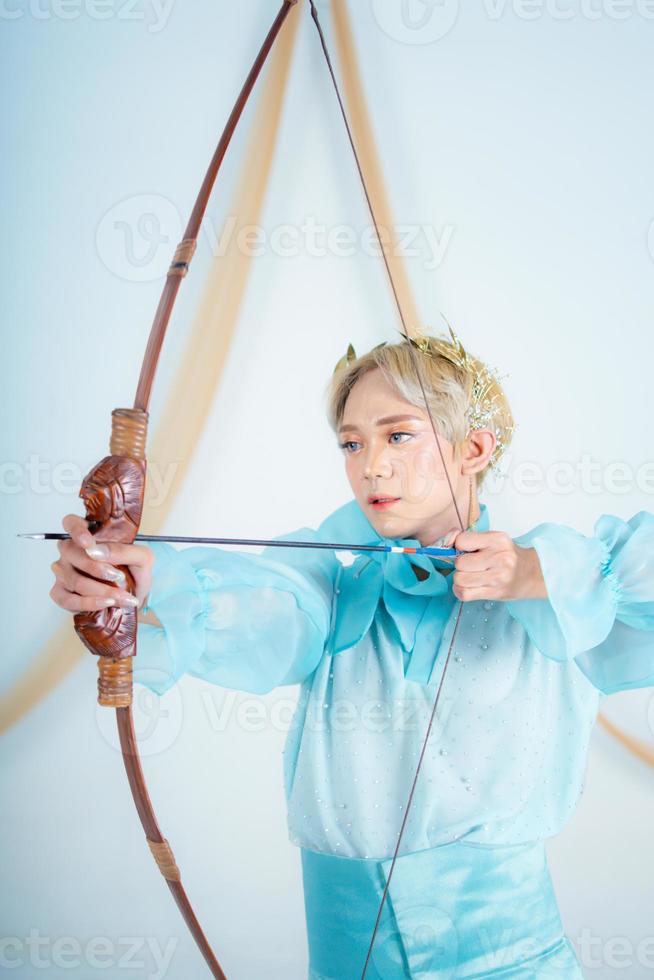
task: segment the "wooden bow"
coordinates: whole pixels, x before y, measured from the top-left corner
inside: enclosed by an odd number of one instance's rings
[[[213,155],[184,234],[171,262],[148,340],[133,407],[113,410],[110,452],[85,476],[80,490],[90,530],[97,540],[132,544],[136,538],[141,521],[146,479],[146,443],[149,401],[160,352],[178,291],[196,248],[198,233],[221,163],[250,94],[276,38],[296,0],[284,0],[247,77]],[[98,703],[115,709],[122,754],[132,794],[152,854],[186,922],[214,977],[225,980],[225,975],[202,930],[183,887],[173,852],[158,826],[141,767],[132,716],[132,659],[137,653],[137,611],[131,608],[111,607],[105,610],[74,615],[75,630],[86,647],[99,658]],[[382,254],[406,340],[411,339],[374,210],[334,72],[315,4],[311,1],[311,12],[337,96],[372,219],[382,248]],[[366,975],[385,902],[401,844],[450,657],[456,640],[462,609],[460,602],[452,637],[398,837],[362,975]],[[427,399],[418,355],[410,343],[411,356],[460,525],[464,526],[449,476],[440,439]],[[128,568],[123,567],[129,592],[136,586]]]
[[[85,505],[89,529],[97,540],[131,544],[135,539],[141,522],[146,478],[146,443],[149,401],[160,352],[179,288],[195,251],[200,227],[220,166],[247,101],[275,40],[296,0],[284,0],[257,55],[226,124],[206,173],[182,239],[173,257],[151,329],[142,365],[133,407],[114,409],[109,453],[84,478],[80,492]],[[115,709],[122,754],[132,795],[151,851],[196,942],[215,978],[226,980],[225,975],[203,932],[184,889],[172,849],[160,830],[144,779],[135,735],[131,705],[133,696],[132,661],[137,652],[137,610],[130,608],[111,607],[100,611],[79,613],[74,616],[75,631],[87,648],[99,657],[98,703]],[[128,591],[134,591],[135,583],[127,567],[123,567]]]

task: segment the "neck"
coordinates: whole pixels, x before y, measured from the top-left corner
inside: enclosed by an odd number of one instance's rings
[[[453,501],[449,506],[437,516],[427,529],[418,538],[422,546],[431,546],[453,529],[461,530],[460,522]],[[456,493],[456,500],[459,513],[466,529],[474,523],[480,517],[480,509],[475,482],[470,483],[466,481]]]

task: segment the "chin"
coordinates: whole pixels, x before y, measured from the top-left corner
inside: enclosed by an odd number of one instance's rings
[[[369,518],[370,522],[375,529],[381,536],[389,538],[415,538],[415,528],[404,518],[387,514],[379,513],[381,514],[374,514]]]

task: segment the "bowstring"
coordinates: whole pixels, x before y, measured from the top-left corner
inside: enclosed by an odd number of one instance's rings
[[[386,251],[380,233],[375,211],[367,185],[352,132],[314,0],[310,0],[311,14],[319,36],[321,46],[333,85],[370,214],[380,246],[383,259],[402,327],[402,333],[408,343],[412,363],[439,453],[459,525],[463,532],[465,527],[451,481],[438,431],[428,401],[419,360],[410,335]],[[365,980],[391,882],[407,824],[423,762],[432,730],[438,704],[447,669],[457,636],[464,603],[459,603],[452,636],[410,790],[404,809],[404,813],[392,859],[382,895],[360,980]]]

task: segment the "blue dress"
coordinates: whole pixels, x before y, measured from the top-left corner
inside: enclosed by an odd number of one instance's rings
[[[629,521],[602,515],[591,538],[562,525],[545,523],[514,541],[538,551],[549,599],[464,602],[459,628],[368,971],[369,980],[503,977],[510,980],[583,977],[572,947],[563,931],[545,857],[544,839],[558,833],[574,811],[582,790],[588,743],[602,694],[654,684],[654,516],[642,511]],[[161,694],[186,673],[228,688],[263,694],[280,685],[301,684],[300,696],[285,748],[284,770],[290,840],[301,848],[312,980],[359,979],[452,634],[458,601],[436,561],[425,556],[364,553],[352,561],[331,551],[269,548],[257,556],[198,546],[181,550],[156,542],[153,584],[149,602],[164,628],[141,625],[134,679]],[[354,500],[332,513],[316,530],[303,528],[285,538],[375,544],[381,540]],[[482,504],[475,530],[490,529],[488,508]]]

